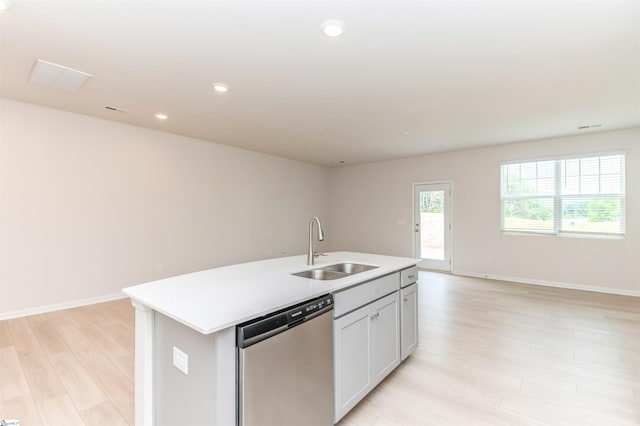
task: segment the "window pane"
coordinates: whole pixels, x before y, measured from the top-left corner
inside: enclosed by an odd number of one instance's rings
[[[510,164],[506,166],[507,168],[507,174],[516,178],[516,179],[520,179],[520,164]]]
[[[520,175],[521,179],[535,179],[537,175],[537,170],[535,161],[531,163],[525,163],[521,164],[520,171]]]
[[[622,181],[620,175],[601,175],[600,192],[602,194],[621,194],[622,190],[622,184],[621,186]]]
[[[580,160],[580,172],[581,176],[591,176],[599,174],[599,157],[593,157],[591,158],[584,158]]]
[[[584,197],[586,198],[566,199],[562,199],[563,218],[561,228],[561,232],[606,233],[622,233],[621,220],[621,209],[619,197]]]
[[[504,230],[519,231],[539,231],[553,232],[553,198],[544,198],[526,199],[507,199],[503,200]]]
[[[536,163],[538,168],[537,173],[537,178],[554,178],[555,172],[555,161],[544,161]]]
[[[537,194],[540,195],[554,195],[555,191],[555,181],[553,177],[551,178],[539,179],[537,183],[538,185]]]
[[[576,159],[570,160],[562,160],[561,163],[562,172],[563,176],[579,176],[580,166],[580,160]]]
[[[502,166],[502,174],[503,182],[501,188],[501,192],[503,196],[508,195],[514,196],[525,195],[554,195],[555,191],[555,177],[554,179],[555,168],[554,161],[543,161],[518,164],[511,164]]]
[[[580,181],[579,176],[573,176],[569,177],[564,177],[561,188],[561,193],[568,195],[576,195],[580,193]]]
[[[426,259],[445,260],[444,246],[445,242],[444,238],[445,234],[445,211],[444,196],[445,194],[443,190],[428,191],[420,192],[420,205],[421,223],[420,232],[421,250],[420,257]]]
[[[624,158],[620,155],[616,155],[614,156],[609,156],[601,157],[600,164],[601,169],[601,173],[606,174],[621,174],[621,159]]]
[[[582,175],[580,179],[580,194],[599,194],[599,175]]]
[[[524,179],[519,182],[519,189],[516,194],[523,195],[536,195],[537,193],[537,180],[535,179]]]

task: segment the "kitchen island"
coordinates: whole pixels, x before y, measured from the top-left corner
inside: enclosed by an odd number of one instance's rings
[[[243,322],[328,293],[335,293],[416,265],[417,259],[348,252],[334,252],[322,257],[314,266],[306,266],[305,255],[259,261],[202,271],[125,288],[123,292],[131,298],[136,311],[136,396],[136,426],[162,425],[160,410],[172,405],[184,411],[183,423],[188,425],[190,416],[195,419],[208,419],[210,424],[227,426],[235,424],[236,418],[235,392],[236,386],[235,326]],[[317,280],[291,275],[302,271],[343,262],[371,265],[377,268],[335,280]],[[171,354],[171,347],[185,350],[183,354]],[[157,413],[159,422],[153,421]]]

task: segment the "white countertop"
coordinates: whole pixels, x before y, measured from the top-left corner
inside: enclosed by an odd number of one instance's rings
[[[346,288],[417,264],[419,259],[350,252],[333,252],[319,258],[314,266],[306,266],[306,255],[265,260],[217,268],[159,280],[123,289],[123,293],[132,299],[204,334],[209,334],[323,294],[332,293]],[[334,280],[314,280],[291,275],[298,272],[343,262],[351,262],[377,266],[375,269]]]

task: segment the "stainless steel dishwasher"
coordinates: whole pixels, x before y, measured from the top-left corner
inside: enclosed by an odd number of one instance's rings
[[[238,368],[238,426],[333,426],[333,394],[334,390],[333,369],[333,322],[331,312],[333,308],[333,296],[326,295],[237,326]]]

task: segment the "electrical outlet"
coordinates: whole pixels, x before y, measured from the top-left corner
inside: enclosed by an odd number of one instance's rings
[[[182,372],[186,375],[188,375],[188,355],[176,347],[174,345],[173,350],[173,365]]]

